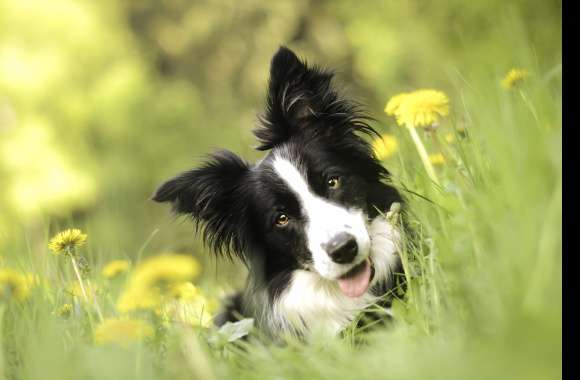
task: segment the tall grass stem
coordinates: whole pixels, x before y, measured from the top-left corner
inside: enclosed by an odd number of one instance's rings
[[[87,304],[90,304],[89,298],[81,276],[78,267],[78,265],[75,258],[73,254],[70,254],[71,261],[73,268],[81,289],[82,294],[84,299]],[[98,304],[96,300],[95,299],[94,305],[98,315],[101,322],[103,322],[104,319],[102,313]]]
[[[429,157],[425,147],[420,138],[417,132],[415,127],[412,125],[406,125],[407,129],[409,132],[418,152],[424,167],[427,173],[430,178],[436,185],[440,186],[440,183],[435,171],[429,159]]]

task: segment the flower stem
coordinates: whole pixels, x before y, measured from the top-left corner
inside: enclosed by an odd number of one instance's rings
[[[90,304],[90,302],[81,276],[78,267],[76,260],[73,254],[68,255],[70,256],[74,271],[78,281],[84,298],[87,304]],[[104,319],[99,306],[95,299],[94,305],[98,315],[101,322],[103,322]]]
[[[519,89],[519,93],[526,106],[527,106],[531,113],[537,125],[541,127],[540,121],[534,106],[532,104],[528,99],[525,94],[521,89]]]
[[[431,240],[429,247],[429,265],[431,273],[430,279],[431,277],[430,285],[432,289],[433,297],[433,307],[436,317],[439,318],[440,316],[440,304],[438,290],[438,284],[436,284],[434,279],[438,278],[436,277],[435,257],[436,252],[434,245]]]
[[[93,302],[101,323],[104,321],[104,318],[99,304],[97,300],[97,296],[93,297]],[[91,286],[90,280],[87,280],[90,288],[91,287],[92,289],[92,284]]]
[[[415,145],[421,159],[424,167],[427,173],[430,178],[436,185],[440,186],[439,180],[433,167],[429,159],[428,154],[423,143],[422,142],[417,132],[415,127],[412,125],[406,125],[407,128]]]

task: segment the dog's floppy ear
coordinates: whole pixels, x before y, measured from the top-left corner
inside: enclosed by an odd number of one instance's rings
[[[158,202],[171,202],[174,211],[179,214],[186,214],[192,217],[198,226],[202,226],[204,241],[217,253],[223,253],[227,255],[233,253],[243,259],[243,253],[245,244],[241,230],[247,223],[243,221],[244,209],[248,203],[243,200],[244,192],[239,190],[249,169],[248,165],[232,152],[226,151],[220,151],[210,156],[203,166],[180,174],[162,184],[156,191],[151,200]]]
[[[266,111],[261,117],[261,126],[253,131],[260,143],[257,150],[267,150],[285,141],[293,134],[297,132],[302,125],[301,121],[315,116],[320,112],[324,112],[322,98],[330,92],[330,84],[333,74],[316,67],[308,67],[306,63],[302,61],[289,49],[281,46],[271,60],[269,84]]]

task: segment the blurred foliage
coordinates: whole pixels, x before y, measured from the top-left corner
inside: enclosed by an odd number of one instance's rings
[[[440,88],[458,98],[450,83],[489,72],[490,67],[504,71],[517,64],[541,73],[561,62],[561,28],[561,5],[559,1],[422,1],[326,1],[284,0],[267,2],[255,0],[234,2],[223,0],[200,1],[170,0],[159,1],[19,0],[0,0],[0,235],[0,250],[13,250],[24,237],[32,250],[41,247],[48,233],[67,225],[84,227],[100,238],[98,244],[105,256],[138,254],[134,249],[148,243],[151,249],[196,252],[202,248],[192,237],[191,225],[175,223],[166,208],[155,205],[147,199],[161,181],[196,164],[204,154],[218,147],[228,148],[251,159],[256,157],[250,132],[263,105],[270,57],[280,44],[287,44],[310,61],[337,69],[339,86],[366,105],[379,120],[376,126],[383,131],[391,127],[381,110],[389,96],[401,91],[426,86]],[[533,46],[534,55],[517,58],[511,53],[520,45]]]

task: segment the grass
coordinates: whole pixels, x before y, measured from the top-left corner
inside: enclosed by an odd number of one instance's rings
[[[449,94],[453,113],[434,134],[420,133],[430,153],[442,152],[447,162],[435,167],[442,187],[435,186],[427,176],[406,130],[395,130],[400,146],[398,154],[385,162],[409,204],[409,221],[419,237],[417,246],[407,245],[402,252],[409,281],[407,297],[394,304],[395,321],[389,326],[362,332],[351,326],[342,337],[331,339],[315,336],[307,343],[289,340],[286,344],[270,344],[258,339],[258,332],[250,332],[250,339],[227,342],[229,335],[185,323],[160,323],[154,313],[138,315],[156,327],[156,337],[127,346],[95,344],[93,336],[98,319],[94,306],[65,292],[65,285],[76,278],[65,258],[49,255],[47,247],[27,244],[25,238],[2,257],[3,266],[37,274],[41,280],[26,301],[4,300],[0,311],[2,354],[0,377],[20,379],[87,379],[91,378],[156,379],[194,378],[277,379],[387,379],[490,379],[549,379],[561,377],[562,308],[561,267],[562,164],[561,159],[561,74],[557,67],[535,72],[522,87],[507,92],[499,86],[500,76],[489,75],[467,79],[458,74],[450,79],[456,86]],[[101,290],[96,297],[106,319],[118,315],[114,304],[125,283],[123,278],[112,281],[101,278],[100,269],[111,252],[99,252],[99,238],[88,230],[89,246],[77,251],[90,258],[91,272],[87,279]],[[64,302],[74,305],[71,317],[63,318],[54,313]],[[143,246],[134,248],[139,257],[148,255],[146,237]],[[450,143],[443,137],[450,133],[456,141]]]

